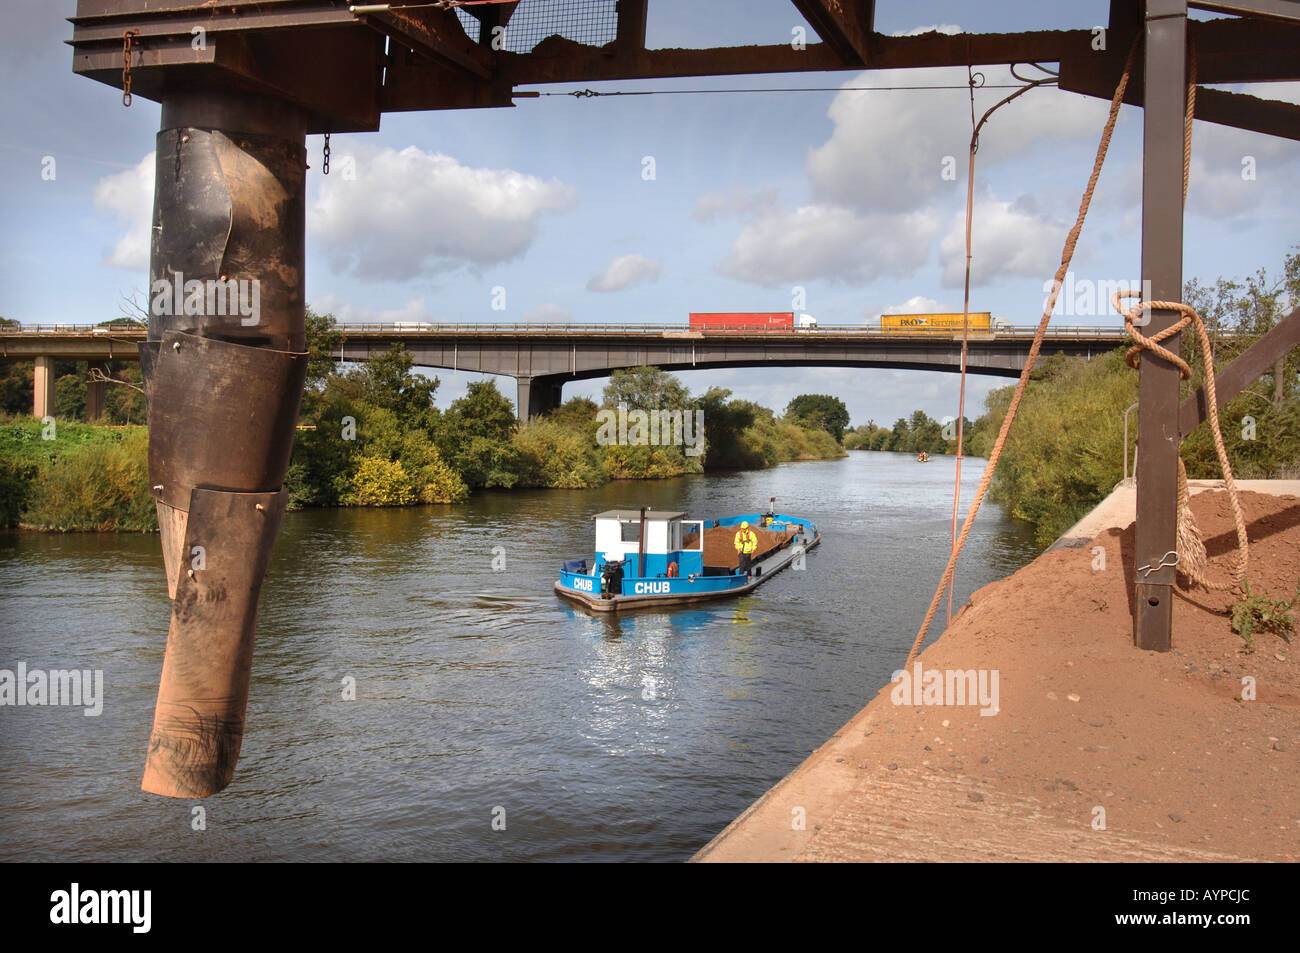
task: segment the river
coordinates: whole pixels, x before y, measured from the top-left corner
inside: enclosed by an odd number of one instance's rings
[[[234,782],[205,801],[169,800],[138,790],[170,612],[156,536],[0,532],[0,668],[103,670],[104,704],[98,717],[70,707],[0,707],[0,859],[237,861],[506,860],[683,861],[837,730],[879,690],[903,661],[947,558],[955,461],[942,456],[923,466],[903,454],[855,453],[839,461],[790,464],[762,472],[613,484],[596,490],[486,493],[453,507],[309,511],[287,514],[262,596],[246,735]],[[825,535],[801,571],[787,571],[749,596],[700,608],[595,619],[558,600],[551,588],[563,559],[592,556],[592,514],[611,507],[648,505],[707,517],[763,508],[774,495],[778,510],[814,519]],[[1031,531],[985,504],[958,565],[956,607],[978,586],[1013,572],[1036,555]],[[963,516],[985,462],[968,458],[963,467]],[[355,700],[345,699],[345,679],[355,679]]]

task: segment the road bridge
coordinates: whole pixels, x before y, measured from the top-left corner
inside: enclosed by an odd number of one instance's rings
[[[822,326],[815,329],[716,331],[691,330],[681,325],[573,324],[359,324],[338,326],[341,342],[335,356],[340,362],[363,362],[402,343],[418,366],[514,377],[517,382],[517,412],[523,420],[558,407],[564,382],[608,376],[619,369],[650,365],[670,371],[759,366],[806,366],[869,367],[958,372],[961,366],[961,335],[870,326]],[[104,368],[109,361],[138,360],[137,344],[145,340],[145,329],[54,325],[0,331],[0,360],[36,360],[34,410],[41,418],[53,408],[54,360],[83,360]],[[1033,340],[1033,328],[1015,328],[969,334],[968,372],[1013,378],[1020,375]],[[1127,343],[1122,328],[1069,328],[1050,330],[1041,352],[1089,359]]]

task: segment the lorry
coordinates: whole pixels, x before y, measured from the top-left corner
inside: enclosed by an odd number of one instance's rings
[[[1005,319],[1000,318],[995,322],[989,312],[972,312],[967,315],[960,313],[892,314],[881,315],[881,332],[906,334],[919,333],[958,334],[962,333],[964,321],[968,318],[968,327],[970,332],[987,334],[994,330],[1002,330]]]
[[[725,312],[697,313],[693,312],[689,316],[689,328],[694,331],[725,331],[730,332],[751,331],[791,331],[795,329],[794,312],[766,313],[747,313]],[[800,328],[807,327],[802,321],[805,317],[811,320],[811,316],[801,316]]]

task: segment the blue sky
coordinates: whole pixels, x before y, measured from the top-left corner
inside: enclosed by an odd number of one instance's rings
[[[334,169],[348,156],[357,176],[320,176],[321,137],[309,140],[307,301],[345,320],[641,322],[683,324],[691,310],[790,310],[794,288],[806,290],[806,310],[824,324],[863,324],[885,311],[959,310],[969,106],[961,91],[859,91],[521,100],[517,108],[385,116],[380,133],[333,137]],[[71,73],[71,0],[9,0],[10,44],[0,68],[0,198],[6,211],[0,231],[0,314],[28,323],[93,322],[118,315],[147,282],[147,229],[158,105],[139,98],[126,110],[117,91]],[[985,128],[976,183],[975,274],[971,308],[1034,324],[1089,170],[1107,104],[1053,89],[1031,92],[997,114]],[[1299,241],[1300,145],[1197,122],[1185,246],[1185,275],[1205,280],[1279,268],[1284,253]],[[938,418],[956,412],[957,376],[907,371],[791,368],[778,383],[747,369],[682,374],[696,392],[716,383],[778,409],[799,392],[832,392],[846,401],[855,422],[889,422],[919,407]],[[1138,278],[1141,112],[1126,106],[1074,261],[1075,276],[1100,282]],[[650,47],[786,43],[802,21],[788,0],[653,0],[647,29]],[[892,34],[933,27],[979,31],[1090,27],[1105,22],[1107,2],[882,2],[876,28]],[[599,84],[606,90],[965,83],[964,69],[905,73],[816,73]],[[470,376],[438,370],[442,405],[462,393]],[[973,377],[968,390],[968,416],[976,416],[985,392],[1004,381]],[[1061,324],[1118,324],[1110,315],[1059,316]],[[1300,102],[1299,84],[1277,84],[1269,95]],[[565,395],[599,392],[600,380],[569,384]],[[1006,92],[987,90],[976,98],[979,111]],[[40,177],[46,155],[57,162],[54,181]],[[956,160],[956,180],[941,177],[945,155]],[[506,289],[506,310],[490,307],[497,287]],[[1240,176],[1245,156],[1254,161],[1255,179]],[[1004,70],[985,68],[991,84],[1006,78]],[[646,157],[653,157],[654,179],[643,177]]]

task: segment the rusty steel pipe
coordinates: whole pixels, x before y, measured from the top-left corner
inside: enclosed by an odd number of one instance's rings
[[[286,503],[284,485],[306,370],[304,304],[305,113],[287,104],[233,92],[177,92],[164,101],[157,147],[147,342],[139,346],[150,420],[149,479],[159,516],[164,566],[173,607],[142,789],[170,797],[204,797],[222,790],[231,781],[243,738],[259,593]]]

